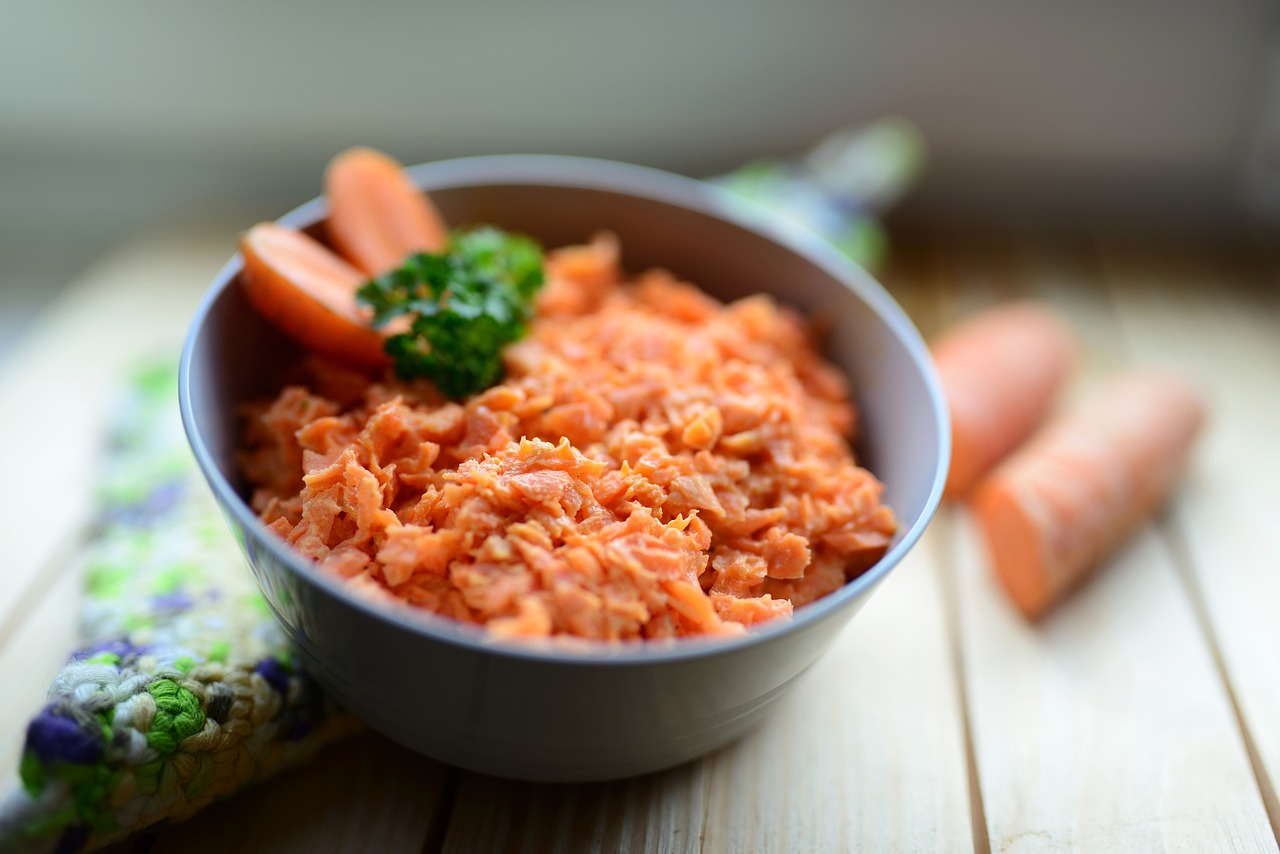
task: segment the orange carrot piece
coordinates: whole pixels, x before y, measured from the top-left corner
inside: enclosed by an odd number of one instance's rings
[[[1135,530],[1165,499],[1176,481],[1204,419],[1204,405],[1198,394],[1174,377],[1134,371],[1121,377],[1084,407],[1058,419],[1000,465],[976,490],[972,506],[988,543],[996,573],[1016,605],[1031,619],[1042,615],[1094,569],[1104,556]]]
[[[952,458],[944,494],[949,498],[963,497],[991,467],[1019,445],[1046,417],[1071,368],[1075,349],[1074,337],[1064,321],[1053,310],[1032,302],[1019,302],[990,309],[946,332],[932,348],[950,411],[952,426]]]
[[[260,314],[310,350],[362,368],[380,368],[389,363],[383,349],[383,337],[368,324],[367,313],[356,303],[355,292],[365,279],[363,275],[321,244],[299,231],[274,223],[260,223],[249,230],[241,239],[240,246],[244,262],[242,284],[249,301]]]
[[[447,228],[441,216],[424,194],[417,189],[397,161],[381,152],[367,148],[351,148],[334,157],[326,169],[324,183],[330,210],[326,225],[328,236],[334,246],[350,263],[370,277],[381,275],[402,265],[408,256],[419,251],[439,252],[445,248],[448,238]]]

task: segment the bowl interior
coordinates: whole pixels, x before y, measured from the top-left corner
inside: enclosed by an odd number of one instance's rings
[[[842,590],[795,613],[798,622],[855,598],[879,581],[918,538],[937,506],[948,462],[949,432],[939,387],[922,340],[902,311],[876,282],[821,241],[773,222],[754,209],[702,184],[642,168],[571,158],[517,156],[477,158],[428,164],[410,170],[453,226],[488,223],[531,235],[548,247],[582,242],[604,228],[620,235],[625,269],[635,271],[661,265],[724,301],[766,292],[812,316],[830,330],[824,350],[850,377],[860,415],[859,458],[886,484],[885,498],[900,520],[898,539],[881,562]],[[238,255],[221,271],[196,319],[184,358],[181,382],[184,416],[196,455],[228,512],[252,526],[235,457],[239,433],[238,404],[278,390],[279,367],[297,356],[297,348],[251,310],[235,283],[240,267]],[[323,202],[317,199],[282,218],[282,222],[311,229],[325,217]]]

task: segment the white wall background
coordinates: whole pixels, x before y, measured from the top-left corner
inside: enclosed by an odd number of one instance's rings
[[[931,147],[930,171],[907,211],[920,218],[1234,223],[1248,212],[1250,168],[1280,168],[1280,143],[1270,152],[1258,136],[1269,121],[1280,134],[1280,87],[1267,79],[1280,38],[1280,6],[1272,0],[893,0],[762,2],[723,0],[472,0],[468,2],[303,2],[299,0],[8,0],[0,6],[0,265],[0,289],[54,277],[145,221],[206,207],[245,210],[248,217],[273,215],[316,192],[322,165],[335,150],[355,142],[381,146],[409,162],[487,151],[546,151],[615,157],[697,174],[721,170],[754,156],[796,151],[833,128],[890,113],[906,116],[923,128]]]

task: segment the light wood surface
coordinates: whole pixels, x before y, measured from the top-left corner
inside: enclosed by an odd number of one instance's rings
[[[1280,294],[1275,267],[1245,247],[1223,249],[1110,241],[1048,242],[1005,236],[958,240],[920,237],[900,244],[886,284],[927,334],[985,304],[1028,295],[1050,300],[1072,319],[1084,344],[1072,398],[1088,393],[1101,376],[1131,362],[1163,363],[1201,383],[1211,398],[1211,420],[1182,487],[1166,512],[1111,558],[1095,580],[1041,624],[1028,625],[1010,607],[988,573],[983,546],[963,508],[945,508],[928,534],[767,722],[738,743],[700,761],[658,775],[601,785],[557,786],[513,783],[447,768],[367,734],[181,825],[125,844],[147,851],[779,851],[1276,851],[1275,780],[1280,779],[1280,624],[1272,615],[1280,594],[1280,452]],[[9,481],[25,487],[0,491],[0,511],[12,531],[0,589],[0,772],[12,781],[24,720],[38,707],[46,682],[75,641],[75,546],[92,508],[88,486],[114,381],[129,362],[147,353],[176,350],[202,289],[231,250],[238,223],[205,223],[151,234],[123,248],[82,277],[0,365],[0,422]]]
[[[971,729],[991,848],[998,851],[1138,850],[1273,850],[1275,844],[1231,705],[1174,564],[1169,543],[1153,525],[1108,559],[1093,583],[1035,627],[1011,610],[986,567],[984,546],[964,510],[952,510],[938,524],[951,538],[950,558],[958,577],[958,608]],[[971,248],[962,256],[973,282],[966,291],[1026,295],[1052,301],[1085,336],[1074,396],[1088,396],[1112,370],[1131,362],[1129,341],[1113,310],[1117,296],[1082,265],[1030,246],[1014,252],[1002,247]],[[1230,839],[1221,838],[1223,825],[1234,829]]]

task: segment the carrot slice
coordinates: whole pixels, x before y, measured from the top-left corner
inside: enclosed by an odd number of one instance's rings
[[[962,497],[990,468],[1022,442],[1044,420],[1069,373],[1075,350],[1074,336],[1063,320],[1053,310],[1032,302],[1021,302],[990,309],[946,332],[932,348],[950,411],[952,426],[952,458],[944,495],[949,498]]]
[[[327,166],[324,183],[330,210],[326,226],[330,242],[353,265],[371,277],[381,275],[402,265],[408,256],[419,251],[438,252],[445,248],[449,234],[441,216],[424,194],[415,187],[399,163],[385,154],[369,148],[352,148],[337,155]]]
[[[1083,408],[1058,419],[995,469],[974,493],[973,508],[986,537],[996,573],[1016,605],[1031,619],[1042,615],[1089,574],[1109,551],[1121,543],[1163,502],[1175,484],[1204,419],[1204,405],[1197,393],[1173,377],[1134,371],[1123,376]]]
[[[366,312],[356,302],[355,293],[366,277],[315,240],[296,230],[274,223],[260,223],[249,230],[241,239],[240,246],[244,262],[242,284],[249,301],[259,313],[287,334],[311,350],[363,368],[380,368],[388,364],[381,335],[369,325]]]

